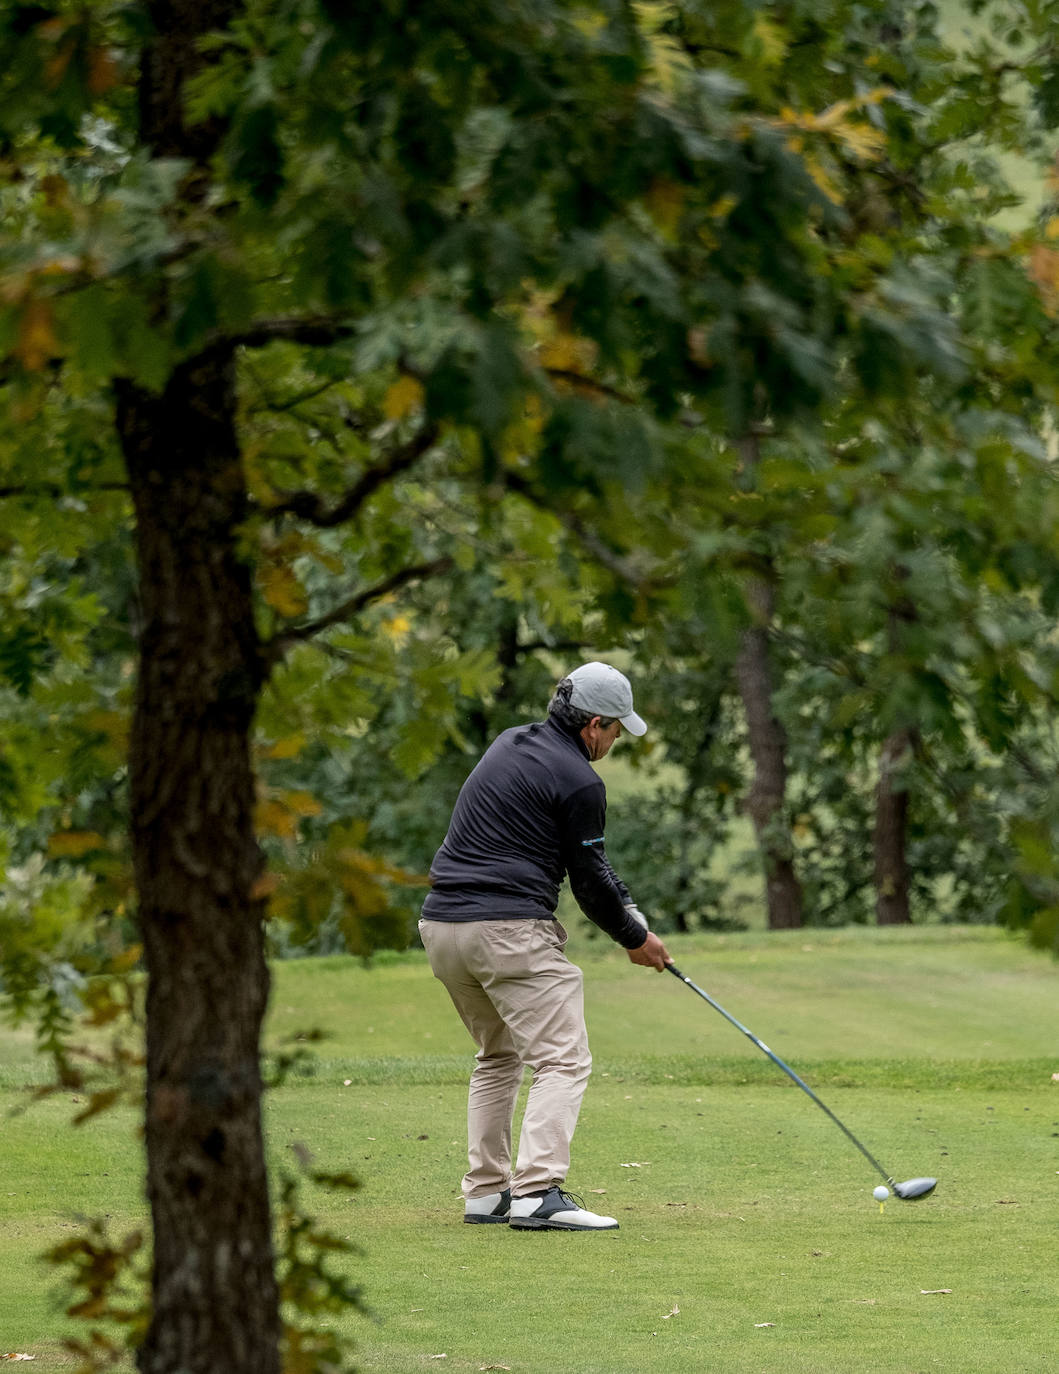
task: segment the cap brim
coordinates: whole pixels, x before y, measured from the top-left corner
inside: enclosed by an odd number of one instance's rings
[[[631,712],[627,715],[619,718],[621,725],[631,734],[635,736],[643,736],[647,730],[647,725],[639,715],[635,712]]]

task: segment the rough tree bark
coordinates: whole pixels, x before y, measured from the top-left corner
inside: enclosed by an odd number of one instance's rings
[[[245,487],[235,433],[231,362],[210,359],[178,369],[161,397],[124,385],[118,393],[118,424],[134,501],[143,632],[130,755],[133,851],[147,972],[147,1188],[154,1234],[153,1321],[137,1359],[143,1374],[271,1374],[278,1369],[279,1320],[260,1109],[259,1037],[269,986],[263,939],[263,900],[253,892],[263,867],[253,828],[254,783],[250,757],[250,734],[261,678],[248,569],[237,555],[236,533],[245,515]]]
[[[250,733],[263,676],[254,618],[250,572],[238,554],[238,531],[246,515],[246,486],[235,428],[234,366],[231,352],[218,349],[176,367],[160,395],[126,382],[116,385],[116,421],[134,503],[142,635],[130,754],[131,828],[139,914],[148,976],[146,1128],[147,1190],[153,1226],[152,1319],[136,1360],[143,1374],[278,1374],[280,1323],[260,1111],[259,1037],[270,984],[264,955],[263,900],[254,890],[263,868],[254,833]],[[184,83],[204,59],[199,38],[228,24],[241,6],[228,0],[155,0],[141,71],[139,105],[142,138],[155,154],[188,159],[185,196],[191,204],[201,195],[221,130],[207,123],[188,127],[183,104]]]
[[[773,687],[768,632],[774,613],[774,597],[771,585],[765,578],[752,578],[746,593],[754,622],[743,633],[736,665],[736,677],[745,713],[754,777],[747,799],[747,809],[755,829],[764,864],[768,923],[769,929],[791,929],[803,926],[802,890],[792,860],[792,845],[784,813],[787,779],[786,734],[772,707]],[[750,435],[738,445],[744,466],[751,467],[758,462],[758,440]]]

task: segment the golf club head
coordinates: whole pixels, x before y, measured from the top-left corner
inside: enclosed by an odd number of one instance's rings
[[[930,1194],[937,1187],[937,1178],[923,1177],[909,1180],[905,1182],[892,1184],[893,1191],[901,1200],[916,1200]]]

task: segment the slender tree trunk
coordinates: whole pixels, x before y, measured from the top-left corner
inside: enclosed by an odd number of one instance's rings
[[[685,784],[679,800],[680,840],[676,863],[676,879],[674,887],[672,916],[676,930],[686,934],[702,921],[703,897],[695,888],[695,872],[691,856],[694,840],[701,832],[702,825],[701,810],[706,778],[723,708],[723,693],[718,691],[708,698],[700,700],[701,714],[701,730],[696,748],[684,764]]]
[[[792,862],[793,847],[785,817],[787,771],[786,760],[786,734],[772,708],[773,686],[768,631],[775,610],[772,586],[762,578],[754,578],[748,588],[748,600],[755,622],[744,632],[736,664],[736,675],[745,715],[755,775],[747,798],[747,809],[755,829],[764,864],[769,929],[791,929],[803,926],[802,890]],[[751,435],[740,442],[741,458],[748,469],[758,462],[758,440]]]
[[[279,1321],[260,1110],[259,1037],[269,986],[263,939],[263,900],[254,893],[263,865],[254,834],[250,732],[261,681],[249,572],[237,553],[238,526],[245,517],[245,486],[234,428],[231,364],[212,360],[179,368],[160,397],[126,384],[118,390],[117,420],[136,511],[136,543],[143,622],[140,667],[130,751],[133,850],[148,979],[146,1136],[147,1188],[154,1233],[153,1316],[137,1361],[144,1374],[274,1374],[278,1369]]]
[[[909,795],[906,782],[899,775],[918,742],[918,733],[913,725],[905,724],[893,730],[881,747],[876,799],[874,838],[874,880],[876,895],[876,917],[878,925],[911,924],[908,868],[906,848]],[[906,628],[918,619],[915,603],[902,591],[908,576],[907,567],[897,563],[891,571],[901,591],[889,609],[888,636],[890,652],[898,655],[907,636]]]
[[[896,776],[913,746],[913,731],[902,729],[891,734],[882,746],[879,777],[877,786],[874,839],[874,863],[877,923],[881,925],[910,924],[908,871],[906,855],[906,831],[909,797],[905,785]]]
[[[753,822],[764,864],[769,929],[799,929],[803,924],[801,886],[793,867],[791,842],[784,815],[786,780],[786,734],[772,709],[772,678],[767,632],[762,625],[745,630],[735,670],[745,713],[750,749],[754,765],[754,777],[747,799],[747,809]],[[757,585],[755,599],[760,602],[765,594],[764,584]]]

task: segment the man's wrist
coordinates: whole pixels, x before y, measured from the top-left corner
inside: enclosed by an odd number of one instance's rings
[[[635,903],[626,903],[624,909],[646,932],[649,928],[647,919],[643,914]]]

